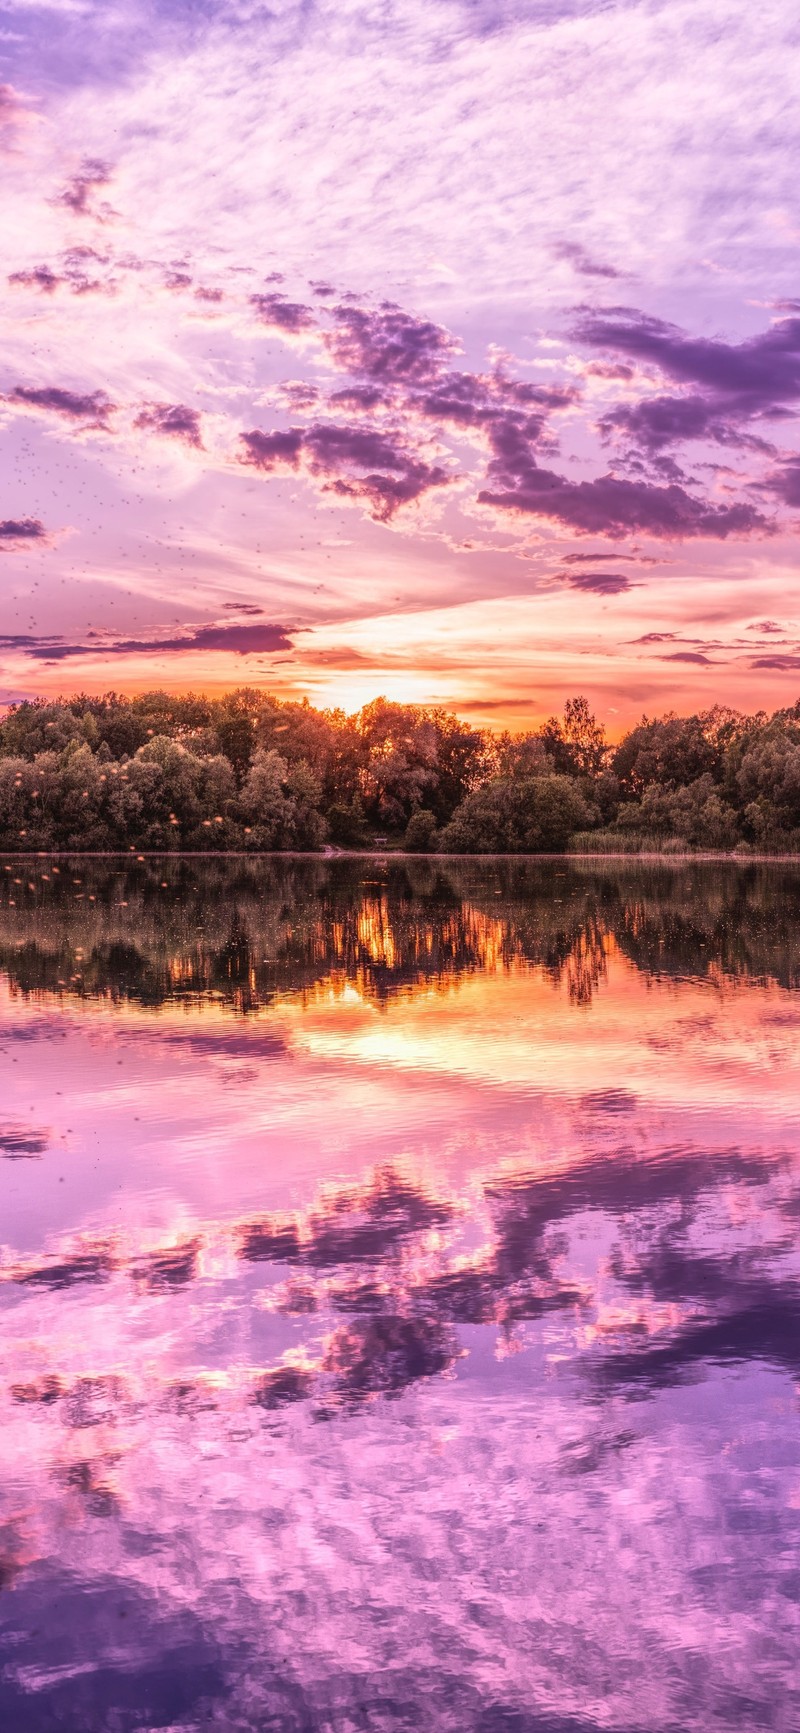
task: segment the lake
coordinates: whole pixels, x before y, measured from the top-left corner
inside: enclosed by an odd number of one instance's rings
[[[719,863],[345,859],[6,860],[0,861],[1,1262],[0,1725],[18,1733],[220,1729],[227,1733],[675,1733],[675,1729],[795,1731],[800,1723],[800,868]]]

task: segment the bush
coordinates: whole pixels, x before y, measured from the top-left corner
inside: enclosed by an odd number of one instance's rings
[[[737,823],[735,811],[721,797],[709,773],[705,773],[690,785],[672,788],[650,783],[640,801],[629,802],[620,807],[617,823],[620,829],[663,838],[676,838],[695,847],[722,850],[732,848],[737,836]]]
[[[524,779],[518,783],[506,778],[495,778],[468,796],[440,835],[439,850],[445,853],[551,853],[563,851],[573,832],[587,828],[594,816],[573,780],[564,775],[553,773]]]
[[[368,846],[370,835],[360,798],[356,796],[350,803],[337,802],[330,806],[327,815],[329,835],[332,842],[342,846],[356,848]]]
[[[404,841],[405,848],[412,852],[428,852],[433,848],[437,828],[435,815],[429,809],[421,808],[412,814],[406,829]]]

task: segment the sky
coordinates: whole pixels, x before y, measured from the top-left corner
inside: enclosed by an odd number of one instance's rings
[[[0,10],[0,220],[4,239],[0,307],[0,704],[36,693],[257,688],[351,711],[375,696],[447,706],[480,725],[531,728],[576,692],[586,693],[613,738],[642,715],[723,704],[772,710],[800,693],[800,602],[796,577],[800,471],[800,319],[797,71],[800,22],[789,1],[673,0],[328,0],[118,0],[12,0]]]

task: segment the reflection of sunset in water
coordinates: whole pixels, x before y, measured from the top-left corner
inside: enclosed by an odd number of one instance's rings
[[[8,1726],[105,1728],[464,1728],[479,1733],[586,1733],[595,1728],[796,1726],[800,1329],[796,966],[800,896],[785,870],[408,863],[83,865],[81,896],[38,889],[0,908],[0,1181],[3,1185],[0,1572],[0,1703]]]
[[[320,1060],[412,1070],[416,1075],[445,1074],[503,1090],[557,1090],[573,1097],[578,1074],[587,1090],[601,1090],[614,1078],[646,1099],[714,1111],[741,1104],[751,1113],[754,1093],[762,1109],[793,1115],[800,1095],[800,1056],[797,1045],[800,1016],[786,1015],[785,996],[778,988],[749,988],[721,981],[685,982],[679,991],[666,983],[650,983],[619,952],[612,935],[606,939],[602,1000],[577,1015],[566,980],[556,985],[538,969],[513,964],[498,983],[496,971],[467,976],[449,996],[444,1014],[439,988],[423,990],[384,1011],[353,988],[330,992],[311,1006],[289,1005],[285,1023],[293,1045]]]

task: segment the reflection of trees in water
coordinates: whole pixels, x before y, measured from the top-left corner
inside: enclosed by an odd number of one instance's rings
[[[800,874],[781,866],[513,861],[481,862],[235,859],[127,862],[118,866],[84,859],[74,864],[16,863],[0,884],[0,966],[21,993],[100,996],[154,1005],[181,998],[215,998],[247,1013],[286,991],[311,992],[322,984],[355,983],[364,995],[381,1004],[401,991],[426,984],[443,986],[467,974],[536,965],[556,984],[565,979],[573,1003],[588,1004],[605,976],[610,941],[639,969],[657,975],[773,979],[786,988],[800,985]]]

